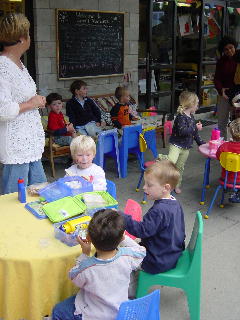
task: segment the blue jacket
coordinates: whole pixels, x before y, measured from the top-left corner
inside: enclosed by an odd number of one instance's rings
[[[154,204],[144,216],[142,222],[138,222],[132,219],[130,215],[123,214],[125,221],[125,227],[128,232],[133,235],[142,239],[140,244],[146,247],[147,252],[142,264],[142,269],[148,273],[155,274],[169,270],[175,267],[179,257],[185,248],[185,231],[184,214],[181,206],[178,200],[166,199],[155,200]]]
[[[174,123],[171,137],[170,138],[169,143],[170,143],[177,146],[181,148],[188,149],[192,148],[193,142],[194,139],[198,145],[204,144],[205,143],[200,137],[198,133],[198,130],[193,115],[190,117],[185,114],[181,114],[179,113],[176,117]]]

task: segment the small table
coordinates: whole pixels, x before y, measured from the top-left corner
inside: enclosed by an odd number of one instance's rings
[[[215,152],[209,149],[209,143],[207,143],[199,146],[199,152],[206,157],[203,182],[202,188],[201,199],[200,203],[202,206],[205,202],[206,193],[206,189],[210,187],[209,185],[209,181],[210,165],[211,159],[216,159],[216,150]]]
[[[58,240],[54,238],[54,229],[52,223],[47,219],[38,219],[32,214],[24,208],[24,204],[20,203],[17,199],[17,193],[13,193],[6,195],[0,196],[1,220],[0,245],[0,318],[8,320],[24,319],[31,320],[41,320],[43,316],[50,315],[55,304],[68,297],[76,293],[78,290],[68,278],[68,272],[75,264],[75,260],[81,253],[81,246],[69,247]],[[28,202],[38,200],[34,197],[28,197]]]

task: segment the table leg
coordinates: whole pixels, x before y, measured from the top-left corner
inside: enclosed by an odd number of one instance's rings
[[[202,188],[202,191],[200,204],[203,205],[205,202],[206,191],[206,187],[209,182],[209,181],[210,164],[211,158],[207,158],[205,162],[204,176]]]

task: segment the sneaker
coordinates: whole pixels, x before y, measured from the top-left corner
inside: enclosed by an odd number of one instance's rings
[[[240,203],[240,196],[238,192],[236,192],[232,194],[229,199],[229,202],[234,203]]]

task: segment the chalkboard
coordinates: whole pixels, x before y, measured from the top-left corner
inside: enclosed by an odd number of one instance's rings
[[[75,10],[57,9],[57,53],[58,79],[66,79],[73,78],[123,74],[124,70],[123,62],[124,60],[124,13],[95,11]]]

